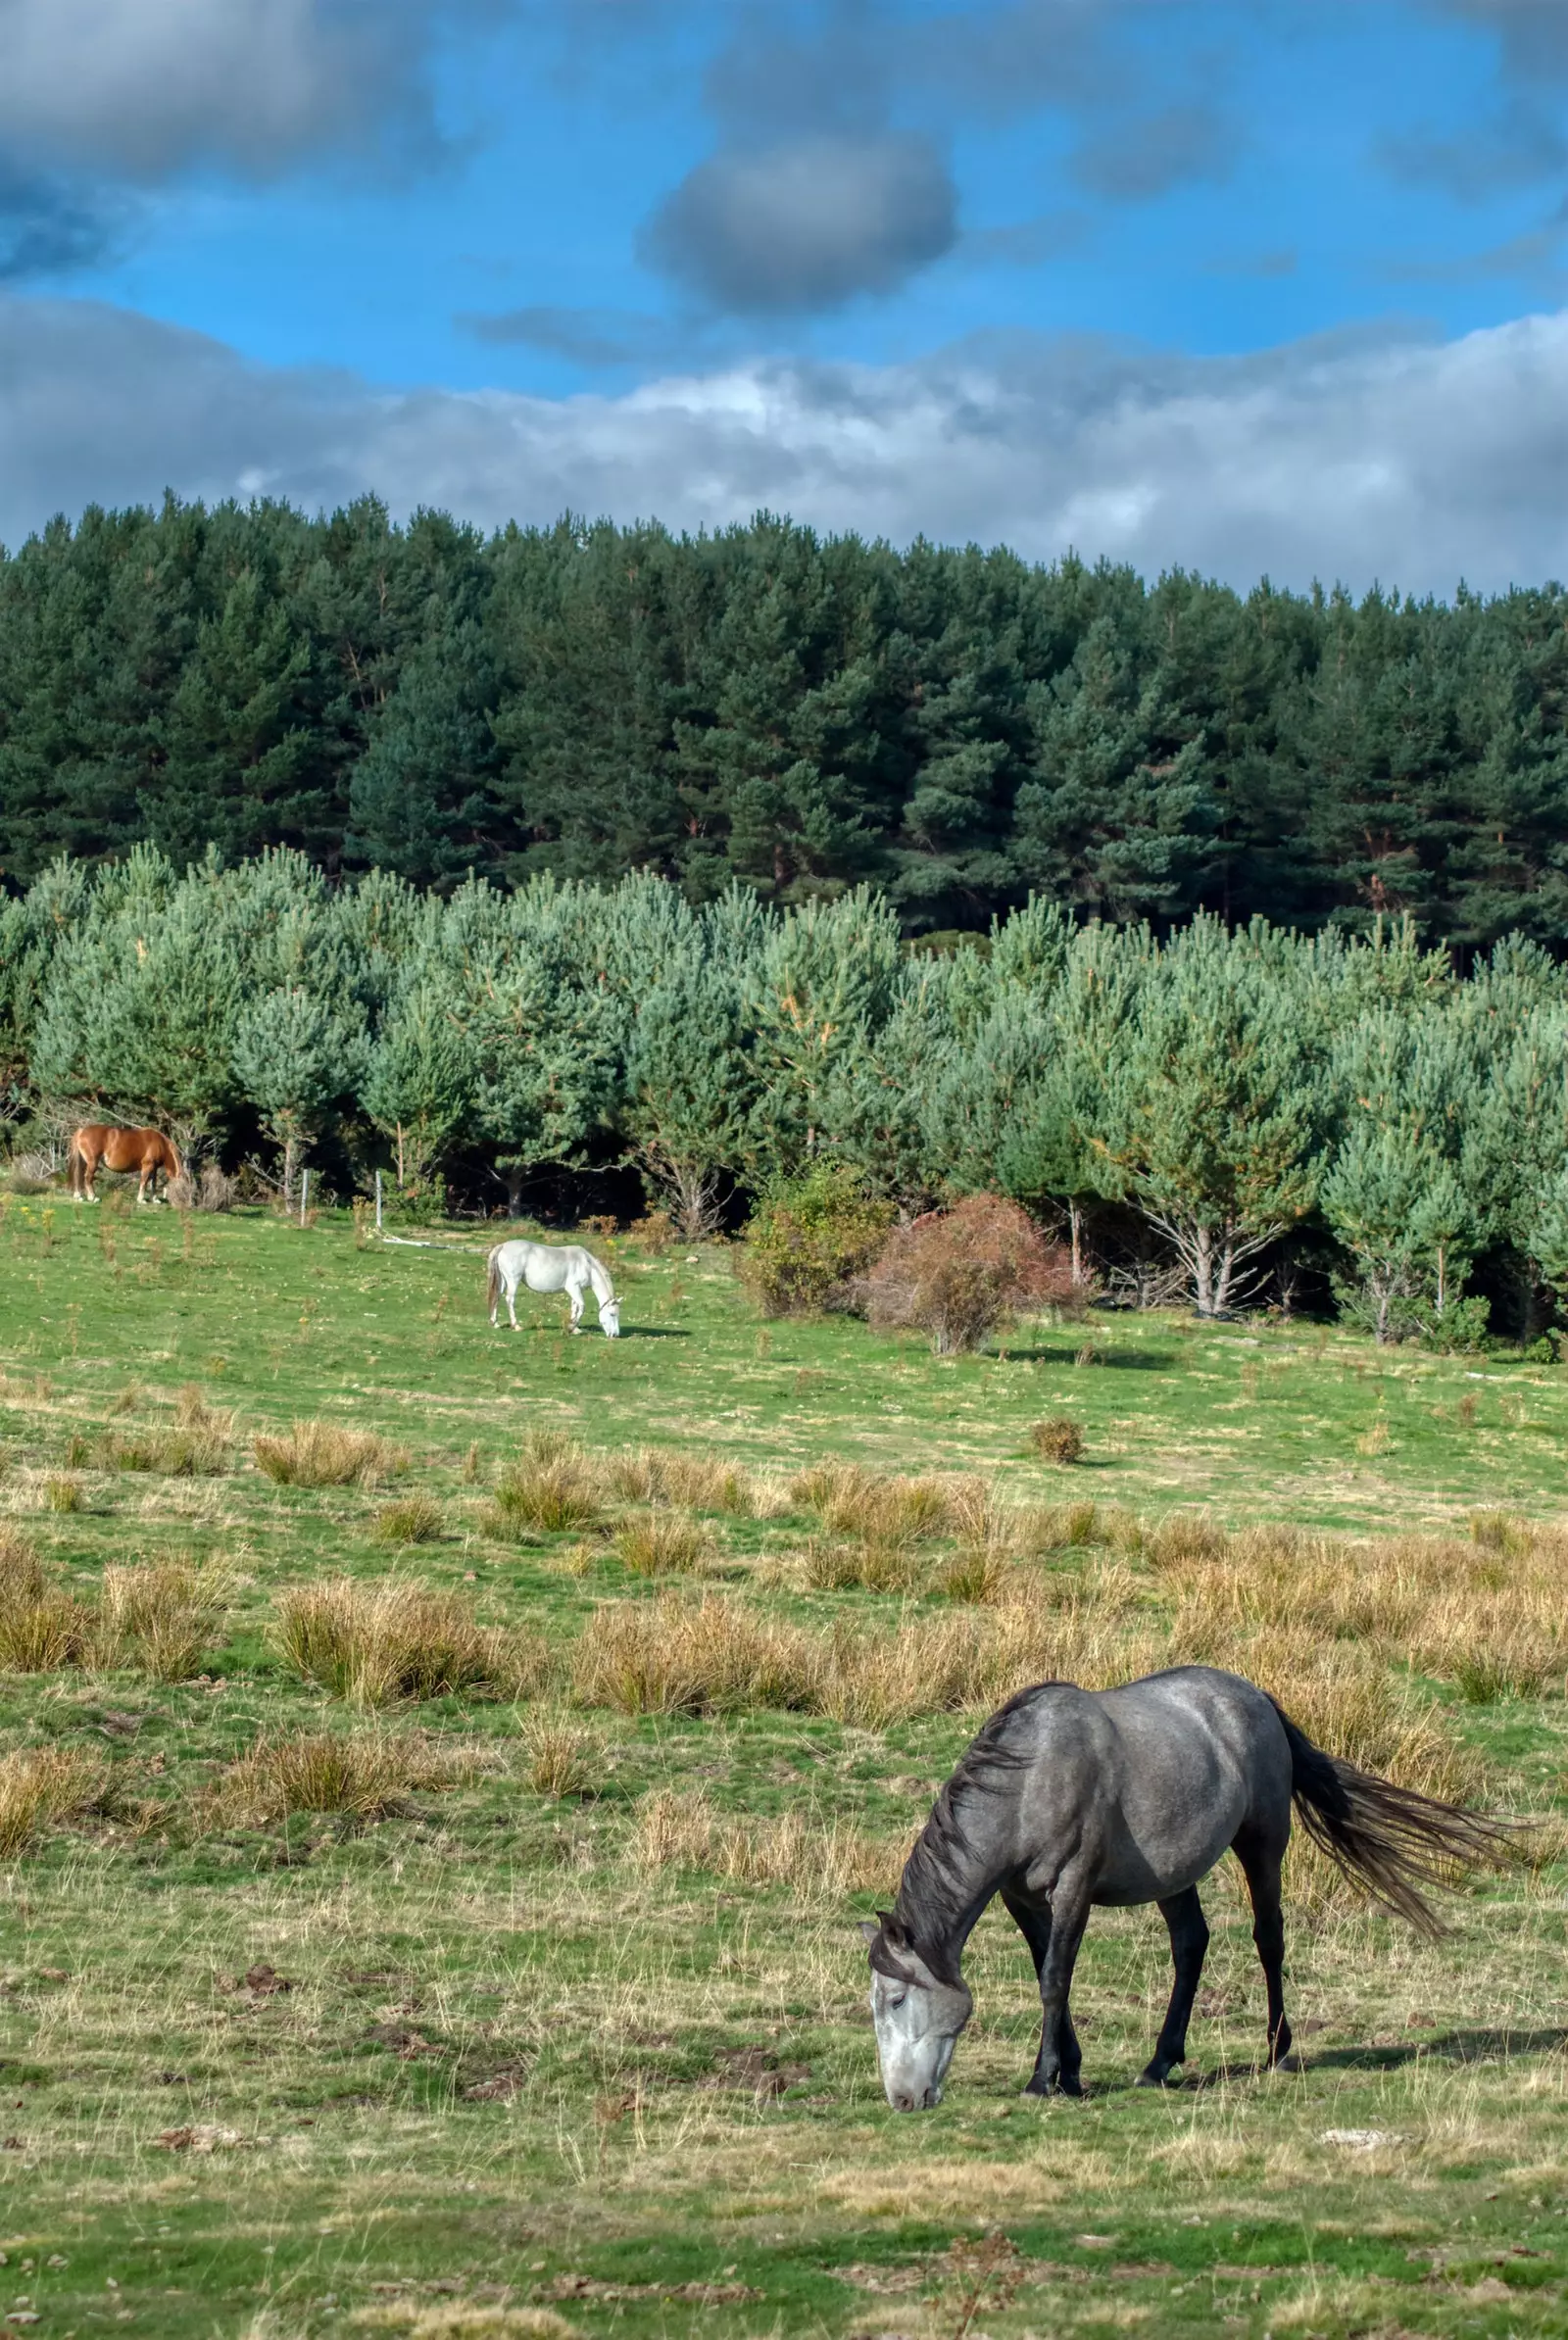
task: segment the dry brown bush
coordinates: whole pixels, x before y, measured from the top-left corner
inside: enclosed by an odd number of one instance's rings
[[[106,1567],[98,1622],[98,1646],[102,1663],[131,1665],[166,1682],[186,1680],[201,1669],[202,1661],[220,1635],[231,1587],[221,1576],[172,1563]]]
[[[461,1693],[519,1697],[537,1688],[548,1673],[547,1652],[536,1636],[505,1629],[482,1627],[461,1597],[407,1584],[368,1584],[348,1579],[292,1587],[277,1598],[277,1636],[284,1657],[297,1673],[358,1705],[375,1707],[403,1699],[421,1699]]]
[[[277,1483],[311,1488],[357,1484],[367,1487],[405,1472],[409,1463],[408,1451],[376,1434],[318,1420],[295,1420],[287,1437],[258,1436],[253,1442],[256,1461],[263,1472]]]
[[[322,1731],[262,1738],[219,1778],[209,1794],[206,1816],[210,1824],[277,1822],[296,1812],[341,1814],[357,1820],[375,1819],[402,1809],[411,1790],[451,1785],[456,1776],[454,1765],[419,1736],[389,1736],[374,1732],[334,1733]]]
[[[50,1823],[86,1809],[95,1799],[103,1782],[100,1770],[85,1753],[70,1749],[46,1748],[16,1751],[0,1759],[0,1858],[11,1858],[24,1851]]]
[[[833,1897],[856,1891],[893,1891],[911,1840],[879,1838],[845,1825],[823,1824],[799,1812],[746,1819],[719,1815],[704,1797],[658,1789],[641,1800],[629,1847],[630,1859],[638,1869],[694,1868],[748,1884],[783,1884],[805,1893]]]
[[[564,1533],[592,1525],[600,1516],[601,1506],[589,1458],[577,1444],[558,1432],[538,1432],[527,1438],[517,1461],[508,1467],[497,1481],[490,1525],[494,1534],[509,1538],[534,1532]]]
[[[1082,1428],[1075,1420],[1065,1415],[1042,1419],[1032,1425],[1029,1435],[1033,1449],[1044,1459],[1059,1465],[1073,1465],[1082,1459],[1085,1443]]]
[[[895,1229],[864,1280],[867,1311],[872,1324],[924,1330],[938,1355],[973,1349],[1004,1319],[1026,1308],[1081,1307],[1083,1292],[1073,1280],[1070,1254],[1063,1245],[1050,1243],[1020,1206],[999,1195],[978,1194],[965,1197],[945,1213],[930,1213],[906,1227]]]

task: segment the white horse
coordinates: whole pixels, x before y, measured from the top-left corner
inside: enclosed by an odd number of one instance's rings
[[[597,1302],[599,1323],[608,1338],[619,1336],[619,1308],[609,1274],[598,1260],[580,1246],[554,1246],[515,1239],[497,1245],[488,1256],[487,1294],[492,1327],[497,1326],[500,1297],[505,1296],[512,1329],[518,1330],[514,1302],[520,1286],[536,1293],[567,1292],[570,1297],[570,1331],[579,1333],[586,1290],[591,1288]]]

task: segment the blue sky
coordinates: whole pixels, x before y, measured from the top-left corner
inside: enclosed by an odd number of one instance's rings
[[[179,493],[291,495],[310,506],[376,487],[398,508],[444,502],[486,524],[572,508],[716,525],[766,501],[822,526],[1010,540],[1040,559],[1065,549],[1301,584],[1314,574],[1446,592],[1461,574],[1489,588],[1568,568],[1568,0],[0,0],[0,537],[12,542],[58,508]]]

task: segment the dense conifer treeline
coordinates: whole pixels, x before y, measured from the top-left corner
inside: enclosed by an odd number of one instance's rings
[[[604,889],[543,875],[513,891],[469,879],[444,895],[380,872],[335,884],[295,852],[177,870],[150,848],[97,868],[63,859],[0,910],[0,1090],[24,1155],[88,1115],[161,1124],[190,1148],[264,1154],[288,1194],[313,1157],[342,1192],[383,1163],[405,1193],[427,1196],[450,1169],[493,1204],[546,1165],[628,1162],[688,1235],[712,1227],[736,1199],[825,1175],[908,1216],[972,1192],[1000,1192],[1059,1222],[1129,1301],[1185,1295],[1203,1314],[1236,1310],[1308,1255],[1353,1316],[1385,1335],[1470,1344],[1488,1326],[1476,1268],[1515,1333],[1538,1330],[1568,1280],[1568,970],[1534,942],[1508,939],[1461,973],[1406,925],[1359,939],[1198,918],[1160,938],[1145,923],[1085,922],[1042,899],[949,953],[908,950],[890,902],[868,889],[780,909],[738,882],[699,907],[648,873]]]
[[[150,842],[176,860],[292,846],[328,871],[375,866],[446,890],[470,871],[512,884],[541,870],[607,883],[632,868],[657,870],[701,903],[735,882],[790,904],[870,882],[887,893],[906,932],[984,925],[1036,890],[1101,918],[1167,926],[1200,910],[1312,928],[1399,912],[1463,951],[1516,930],[1558,946],[1568,939],[1568,594],[1554,586],[1452,604],[1229,590],[1178,573],[1148,587],[1125,567],[1030,566],[1008,553],[827,540],[769,516],[710,538],[675,539],[656,526],[508,529],[488,540],[435,512],[396,529],[373,500],[317,521],[277,504],[207,509],[169,502],[161,512],[88,512],[0,560],[0,868],[17,888],[64,852],[97,860]]]

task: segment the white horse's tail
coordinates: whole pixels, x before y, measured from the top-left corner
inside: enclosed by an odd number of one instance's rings
[[[501,1277],[498,1263],[501,1246],[497,1245],[489,1252],[487,1263],[487,1278],[485,1307],[488,1313],[494,1313],[498,1303],[501,1290]]]

